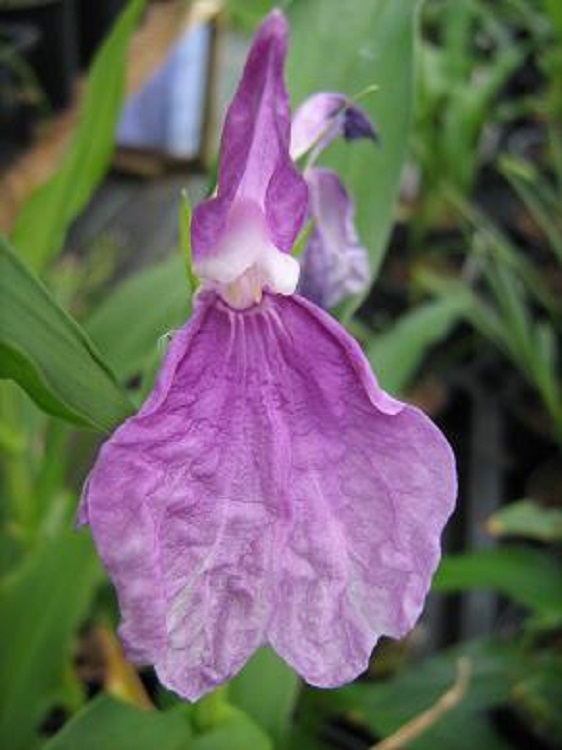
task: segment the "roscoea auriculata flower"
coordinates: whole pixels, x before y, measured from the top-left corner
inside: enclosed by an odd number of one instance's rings
[[[392,399],[380,389],[357,342],[328,314],[296,293],[300,266],[290,252],[307,214],[307,185],[290,156],[290,109],[283,79],[288,27],[282,14],[273,11],[259,29],[223,129],[217,194],[195,209],[192,226],[193,262],[201,283],[191,319],[173,337],[153,391],[137,415],[127,420],[103,445],[83,492],[79,520],[90,525],[100,555],[116,587],[122,618],[120,634],[128,656],[134,661],[153,665],[162,683],[192,701],[236,674],[259,646],[270,645],[311,684],[330,688],[351,680],[364,670],[379,636],[403,637],[418,619],[440,555],[440,533],[455,504],[456,484],[453,454],[443,434],[420,410]]]

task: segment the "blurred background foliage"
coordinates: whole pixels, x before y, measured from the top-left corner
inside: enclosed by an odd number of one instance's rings
[[[339,167],[357,202],[360,233],[371,254],[373,286],[368,298],[353,300],[336,312],[361,341],[384,387],[425,407],[445,427],[458,453],[461,484],[459,510],[450,530],[427,616],[413,635],[400,644],[382,643],[368,673],[355,684],[334,692],[309,689],[270,651],[261,651],[232,683],[196,705],[186,705],[158,686],[149,670],[140,674],[124,661],[114,634],[119,614],[87,533],[72,532],[79,490],[99,440],[138,405],[152,382],[161,352],[156,342],[189,314],[191,289],[180,252],[108,286],[102,251],[76,261],[70,272],[64,243],[72,223],[89,202],[110,167],[124,88],[126,49],[146,1],[129,2],[92,62],[80,119],[58,171],[23,206],[10,237],[0,241],[0,521],[0,746],[15,750],[136,749],[211,750],[311,749],[389,747],[461,749],[553,748],[562,747],[562,576],[559,569],[562,534],[562,384],[560,354],[562,321],[562,5],[556,0],[369,0],[345,5],[335,0],[295,0],[283,4],[293,25],[288,80],[294,103],[320,88],[355,94],[375,83],[380,89],[362,101],[378,125],[381,146],[335,144],[325,162]],[[268,0],[231,0],[227,9],[233,34],[248,35],[272,5]]]

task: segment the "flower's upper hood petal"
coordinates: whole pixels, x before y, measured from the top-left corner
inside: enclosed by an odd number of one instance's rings
[[[90,523],[101,556],[116,585],[123,618],[121,633],[130,657],[154,664],[162,682],[192,701],[235,674],[258,646],[269,643],[313,685],[334,686],[350,680],[366,667],[372,646],[380,635],[402,636],[417,620],[439,556],[439,536],[455,502],[455,479],[453,455],[441,432],[421,412],[389,398],[378,386],[359,347],[334,320],[303,298],[267,295],[260,305],[237,313],[208,292],[201,295],[193,318],[173,339],[154,392],[138,415],[128,420],[103,447],[90,476],[82,502],[81,519]]]
[[[290,106],[283,78],[283,70],[287,47],[288,27],[284,16],[278,11],[273,11],[265,20],[258,31],[248,57],[241,82],[228,110],[222,135],[217,192],[216,196],[205,201],[196,208],[193,215],[192,230],[193,255],[195,263],[219,251],[224,235],[228,230],[229,219],[233,206],[240,204],[257,207],[263,216],[270,242],[279,250],[289,252],[303,223],[307,206],[307,190],[305,182],[293,164],[289,154],[290,126]]]
[[[320,168],[310,168],[306,174],[310,198],[310,212],[314,222],[314,230],[306,246],[302,261],[299,292],[325,309],[334,307],[347,297],[364,292],[369,288],[371,280],[368,251],[361,245],[354,223],[354,205],[338,175],[331,170]]]
[[[320,92],[309,97],[298,107],[294,115],[291,130],[291,140],[290,151],[293,159],[298,159],[311,150],[314,158],[336,138],[342,136],[347,140],[356,140],[362,138],[368,138],[377,142],[378,136],[367,112],[343,94],[331,92]]]

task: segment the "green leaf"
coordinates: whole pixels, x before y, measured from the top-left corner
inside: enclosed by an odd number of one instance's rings
[[[524,676],[516,685],[513,690],[514,700],[519,708],[528,718],[535,732],[544,739],[546,745],[548,746],[550,738],[562,737],[562,713],[560,709],[560,697],[562,693],[562,658],[551,650],[546,650],[529,667]]]
[[[180,244],[184,257],[187,278],[190,289],[194,292],[198,285],[198,281],[193,270],[193,265],[191,235],[192,207],[187,193],[184,189],[181,194],[179,220],[179,230]]]
[[[548,310],[551,315],[557,316],[558,301],[548,288],[543,275],[537,270],[534,263],[518,248],[501,228],[484,212],[468,202],[448,184],[447,189],[447,199],[453,209],[476,231],[479,243],[482,243],[480,249],[485,250],[488,264],[491,259],[509,269],[523,281],[528,291],[532,293],[538,302]]]
[[[495,589],[539,614],[558,617],[562,617],[562,578],[558,564],[548,552],[536,549],[512,546],[471,553],[444,557],[434,579],[433,588],[439,592],[454,592],[475,589]]]
[[[562,263],[562,224],[559,213],[559,196],[551,187],[546,177],[542,175],[534,165],[512,156],[504,156],[500,161],[500,170],[510,183],[531,215],[547,237],[558,261]]]
[[[53,176],[35,192],[21,210],[14,230],[13,241],[33,269],[40,271],[50,259],[62,249],[65,235],[70,223],[84,207],[109,166],[114,149],[116,125],[120,114],[124,91],[126,53],[129,40],[147,0],[131,0],[97,54],[90,72],[84,98],[79,124],[69,150],[62,163]]]
[[[16,750],[25,750],[33,745],[38,725],[61,691],[64,681],[64,671],[70,657],[73,639],[77,628],[85,616],[95,587],[102,575],[88,535],[69,532],[51,540],[36,550],[13,576],[0,582],[0,608],[2,615],[0,622],[0,746]]]
[[[533,332],[533,341],[535,353],[531,363],[533,380],[554,423],[554,431],[562,442],[562,382],[559,377],[558,362],[559,358],[558,339],[554,326],[548,321],[540,321],[535,324]]]
[[[495,260],[488,258],[484,269],[495,300],[493,304],[458,280],[451,280],[426,271],[418,272],[416,280],[420,286],[443,300],[458,299],[465,318],[481,335],[495,343],[538,391],[551,418],[555,438],[562,442],[562,393],[557,375],[558,344],[554,328],[548,321],[534,322],[531,301],[526,293],[529,286],[528,280],[518,276],[507,258],[499,256]]]
[[[553,27],[558,37],[562,39],[562,5],[560,5],[559,0],[543,0],[545,9],[550,17]]]
[[[177,706],[170,710],[163,712],[140,710],[103,695],[87,706],[45,746],[44,750],[139,750],[223,750],[273,750],[269,738],[241,711],[228,705],[218,726],[201,732],[194,731],[189,719],[198,707]]]
[[[555,508],[547,508],[532,500],[521,500],[511,503],[490,517],[486,525],[487,531],[492,535],[501,537],[514,536],[546,542],[562,541],[562,510]]]
[[[186,748],[186,750],[227,750],[273,750],[273,746],[268,736],[243,712],[232,706],[228,706],[228,717],[217,727],[197,736]]]
[[[86,330],[121,380],[126,381],[132,376],[142,371],[153,359],[160,337],[184,324],[190,310],[191,291],[186,278],[183,259],[178,255],[137,274],[124,282],[109,294],[103,303],[95,310],[86,323]]]
[[[192,735],[188,720],[177,711],[162,712],[142,710],[106,696],[101,696],[89,704],[79,713],[53,738],[44,746],[44,750],[132,750],[191,750],[190,739]]]
[[[56,302],[45,287],[22,264],[5,241],[0,238],[0,377],[14,379],[44,411],[74,423],[103,430],[109,430],[131,413],[132,406],[126,395],[82,329]]]
[[[229,683],[229,700],[248,714],[278,743],[284,739],[288,731],[295,703],[298,696],[300,681],[295,672],[287,665],[270,649],[261,648],[237,677]]]
[[[434,750],[438,748],[454,748],[458,750],[473,750],[476,746],[489,750],[504,750],[511,746],[495,732],[487,714],[490,709],[508,701],[510,686],[510,671],[518,662],[517,652],[494,642],[474,642],[460,646],[402,671],[395,678],[383,683],[358,683],[343,689],[334,696],[331,706],[351,711],[355,721],[362,720],[376,735],[385,737],[398,730],[407,722],[431,707],[455,683],[458,657],[463,656],[470,660],[470,678],[465,695],[453,709],[445,713],[418,738],[408,743],[408,750]]]
[[[367,109],[377,125],[382,145],[376,150],[371,142],[335,145],[326,159],[329,165],[337,169],[357,202],[357,217],[360,236],[370,252],[373,275],[377,273],[382,261],[392,221],[401,172],[407,149],[412,113],[414,53],[414,32],[419,0],[364,0],[343,5],[339,0],[308,0],[290,5],[289,12],[292,28],[292,37],[288,71],[289,88],[295,105],[316,91],[340,91],[351,96],[372,84],[380,86],[378,93],[361,100],[361,105]]]
[[[282,4],[275,0],[227,0],[227,4],[229,15],[235,23],[252,31],[274,7]],[[282,5],[288,5],[287,0]]]
[[[527,296],[521,281],[507,266],[497,263],[486,264],[485,273],[494,294],[507,337],[506,343],[514,358],[528,372],[532,372],[533,351],[532,334],[532,318]]]
[[[489,717],[489,709],[506,704],[510,695],[513,670],[519,668],[521,658],[517,650],[493,641],[476,641],[467,643],[401,670],[394,678],[383,682],[360,682],[330,693],[313,690],[306,691],[302,713],[310,716],[316,713],[317,734],[322,725],[319,721],[324,714],[324,723],[335,715],[347,714],[353,724],[364,724],[378,737],[385,737],[399,730],[408,722],[432,707],[454,684],[457,678],[458,660],[461,656],[469,663],[468,683],[460,701],[432,724],[417,738],[407,744],[413,750],[433,750],[437,748],[454,748],[458,750],[470,750],[479,744],[487,750],[503,750],[510,747],[496,732]]]
[[[448,277],[423,269],[416,272],[416,283],[424,290],[433,294],[440,299],[446,302],[456,298],[462,301],[461,306],[466,318],[477,330],[500,346],[504,345],[506,334],[495,310],[481,300],[470,287],[460,280]]]
[[[298,748],[298,750],[328,750],[327,746],[325,742],[317,737],[314,732],[297,724],[292,730],[289,738],[287,742],[283,747],[288,749]],[[330,742],[329,750],[333,750],[333,746]]]
[[[465,296],[450,296],[424,305],[407,312],[385,332],[372,338],[367,347],[366,353],[377,374],[383,388],[394,393],[401,393],[411,382],[428,350],[447,336],[453,327],[466,312],[467,300]]]

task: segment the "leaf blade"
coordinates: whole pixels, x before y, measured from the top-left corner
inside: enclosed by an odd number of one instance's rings
[[[440,592],[451,592],[475,589],[497,589],[507,596],[540,614],[562,616],[562,578],[558,567],[552,557],[542,550],[513,546],[507,546],[483,551],[444,557],[433,581],[434,590]]]
[[[153,356],[158,339],[171,330],[182,325],[190,310],[191,289],[186,279],[183,259],[178,255],[136,274],[116,287],[94,311],[86,322],[85,327],[94,342],[122,381],[126,380],[141,371]],[[147,300],[156,300],[155,304],[147,304]]]
[[[93,701],[72,719],[62,730],[45,745],[44,750],[74,750],[79,747],[83,750],[120,750],[134,746],[135,750],[152,750],[156,747],[160,750],[186,750],[191,747],[190,741],[191,733],[188,721],[177,711],[162,712],[142,710],[106,696],[101,696]]]
[[[97,54],[91,70],[78,126],[69,150],[62,163],[51,178],[33,193],[18,215],[12,239],[32,269],[40,271],[51,258],[61,250],[69,224],[83,208],[108,168],[114,150],[114,135],[124,93],[126,53],[128,42],[147,0],[131,0],[119,18]]]
[[[361,102],[376,123],[382,146],[375,152],[371,143],[337,144],[326,160],[330,166],[338,171],[357,202],[357,221],[361,238],[370,251],[372,274],[376,276],[383,258],[392,222],[402,167],[406,154],[412,116],[414,79],[414,32],[420,3],[416,0],[366,0],[346,6],[344,11],[339,0],[310,0],[305,3],[294,3],[288,8],[292,26],[292,41],[288,67],[288,82],[295,105],[318,89],[339,91],[351,95],[375,83],[381,88],[375,96],[363,98]],[[314,44],[310,43],[310,29],[314,29]]]
[[[415,375],[425,354],[429,349],[447,336],[454,326],[465,314],[467,306],[466,298],[461,296],[449,296],[427,303],[404,314],[385,332],[372,338],[367,347],[367,356],[372,365],[383,388],[397,394],[403,392]]]
[[[92,594],[101,574],[89,536],[69,532],[53,539],[41,546],[12,577],[0,582],[0,600],[2,615],[0,624],[0,745],[15,750],[25,750],[33,744],[36,728],[61,686],[75,631],[85,614]]]
[[[296,673],[271,650],[263,648],[256,653],[236,678],[229,683],[229,700],[239,708],[243,710],[279,744],[289,732],[290,720],[300,687],[300,681]]]
[[[132,406],[125,392],[117,383],[112,373],[80,326],[58,305],[44,285],[23,265],[6,241],[0,239],[0,348],[2,355],[0,362],[0,377],[14,380],[47,412],[79,425],[92,427],[99,430],[110,430],[132,412]]]

